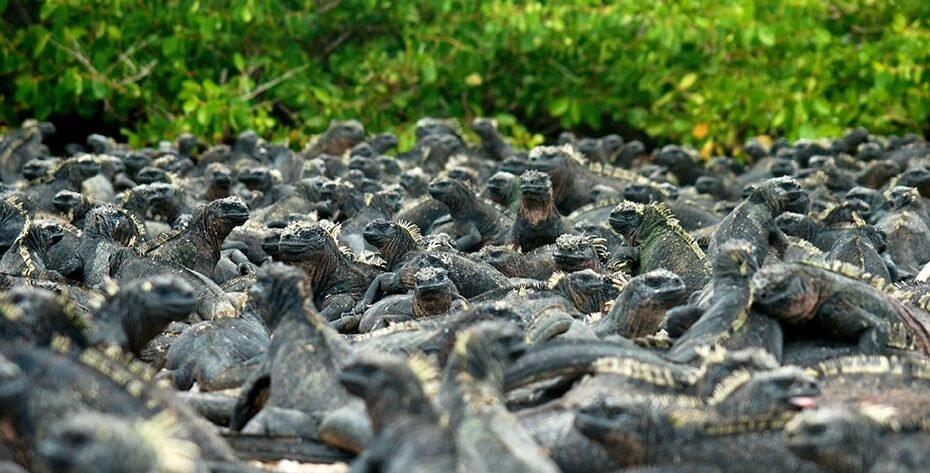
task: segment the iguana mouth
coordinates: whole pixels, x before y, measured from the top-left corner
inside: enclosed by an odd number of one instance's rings
[[[243,212],[239,211],[233,211],[225,214],[225,218],[231,222],[235,224],[240,225],[244,223],[249,220],[250,216],[248,211]]]
[[[418,294],[426,296],[433,295],[444,292],[447,286],[445,282],[441,281],[442,282],[438,282],[423,284],[417,284],[415,289]]]
[[[521,194],[531,197],[548,197],[550,189],[550,187],[543,184],[544,185],[523,184],[520,188]]]

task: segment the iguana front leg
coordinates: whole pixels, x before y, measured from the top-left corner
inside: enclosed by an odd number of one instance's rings
[[[770,226],[769,233],[769,241],[770,245],[776,252],[779,258],[783,259],[786,251],[790,243],[787,237],[782,230],[777,227],[773,221]]]
[[[398,292],[402,290],[399,277],[395,272],[386,272],[375,277],[372,281],[362,298],[352,311],[358,314],[364,313],[367,307],[383,297],[384,294]]]
[[[470,223],[466,227],[461,228],[463,235],[456,239],[456,245],[458,250],[463,251],[471,251],[479,245],[481,241],[481,232],[475,224]]]
[[[823,303],[818,311],[817,318],[821,324],[827,331],[836,336],[846,338],[858,338],[859,349],[865,354],[874,354],[881,353],[886,350],[890,332],[889,323],[884,319],[848,302],[844,297],[837,296]]]

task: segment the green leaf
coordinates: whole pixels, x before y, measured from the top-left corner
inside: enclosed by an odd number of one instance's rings
[[[551,114],[556,117],[559,117],[565,114],[568,110],[570,104],[568,99],[564,97],[561,97],[550,103],[549,108]]]
[[[430,59],[427,59],[424,63],[421,68],[421,72],[424,83],[432,83],[436,81],[437,77],[437,73],[434,62]]]
[[[245,60],[243,56],[238,52],[236,52],[233,56],[233,62],[236,69],[240,71],[244,71],[245,67]]]
[[[108,90],[106,84],[100,81],[91,81],[91,91],[94,98],[98,100],[102,100],[106,97]]]
[[[759,39],[762,44],[768,47],[774,46],[776,42],[776,38],[774,33],[768,26],[764,25],[759,25],[757,30],[757,34]]]
[[[688,89],[695,84],[698,78],[697,74],[692,72],[687,74],[683,76],[678,85],[679,89],[684,90]]]

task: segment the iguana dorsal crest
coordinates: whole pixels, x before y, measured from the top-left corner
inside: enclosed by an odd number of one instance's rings
[[[181,431],[181,426],[174,414],[169,411],[165,410],[148,419],[136,421],[133,427],[140,437],[153,446],[156,453],[156,465],[153,473],[194,473],[197,469],[197,462],[201,453],[199,447],[193,442],[179,438]]]
[[[411,355],[407,359],[407,365],[420,382],[424,392],[429,398],[436,398],[439,394],[441,379],[441,372],[437,365],[436,360],[422,353],[416,353]]]
[[[868,284],[878,290],[894,296],[893,286],[889,282],[882,278],[863,271],[859,268],[851,264],[840,261],[822,262],[806,259],[798,260],[798,264],[820,269]]]
[[[604,374],[616,374],[657,386],[668,387],[675,387],[692,384],[696,381],[698,376],[695,370],[685,371],[678,373],[668,368],[630,358],[616,357],[606,357],[595,360],[592,364],[592,369],[595,373]]]
[[[679,221],[667,204],[661,202],[650,205],[658,215],[665,219],[667,227],[686,243],[693,253],[700,259],[705,261],[705,265],[709,265],[705,254],[693,236],[689,233],[681,226]]]
[[[748,383],[752,379],[752,375],[747,369],[740,369],[735,371],[721,381],[715,386],[712,394],[708,400],[708,405],[716,405],[722,402],[734,392]]]
[[[401,220],[396,222],[399,227],[404,230],[411,239],[419,246],[424,246],[424,240],[421,231],[417,225],[411,222],[405,220]]]
[[[555,289],[565,276],[565,273],[561,271],[555,271],[546,282],[546,287],[549,289]]]
[[[574,222],[582,215],[588,212],[606,208],[613,208],[627,200],[622,197],[615,197],[587,204],[586,204],[572,211],[566,218],[568,220]]]

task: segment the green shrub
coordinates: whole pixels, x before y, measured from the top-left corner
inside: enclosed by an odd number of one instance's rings
[[[582,127],[596,134],[619,128],[641,130],[660,141],[685,141],[709,153],[737,147],[747,137],[763,133],[797,138],[839,134],[846,127],[861,125],[880,133],[926,132],[930,126],[930,3],[925,0],[724,0],[547,2],[447,0],[232,0],[228,1],[82,0],[0,0],[4,33],[0,38],[0,119],[13,124],[28,116],[46,117],[53,112],[92,115],[102,105],[108,119],[123,126],[132,144],[148,143],[186,131],[218,140],[250,127],[266,136],[296,144],[325,128],[331,118],[359,118],[372,130],[395,129],[407,141],[411,123],[421,116],[497,116],[503,128],[525,146],[542,141],[517,123],[545,132]]]

